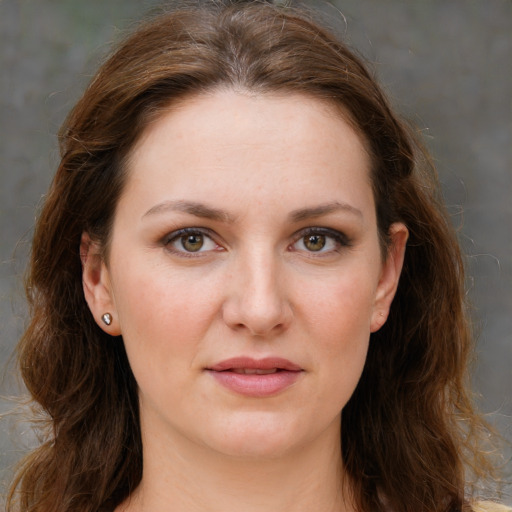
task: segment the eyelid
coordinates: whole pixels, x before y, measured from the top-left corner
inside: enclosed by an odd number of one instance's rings
[[[181,228],[166,234],[161,240],[162,245],[170,252],[178,255],[182,257],[198,257],[202,256],[206,253],[212,252],[212,250],[208,250],[193,252],[177,250],[176,248],[171,247],[171,243],[183,236],[190,235],[199,234],[210,239],[216,246],[216,249],[223,249],[222,245],[217,242],[215,234],[210,229],[199,227],[187,227],[185,228]]]
[[[318,227],[312,226],[300,230],[294,234],[294,241],[291,245],[292,247],[299,241],[306,236],[311,235],[321,235],[333,239],[338,246],[338,248],[345,247],[350,247],[352,243],[351,239],[344,233],[336,229],[316,226]],[[304,251],[313,256],[320,256],[331,253],[334,251],[319,251],[315,253],[314,251]]]
[[[213,239],[212,233],[210,229],[199,227],[183,227],[167,233],[162,237],[162,243],[168,243],[173,240],[181,236],[189,234],[198,234],[205,235]]]

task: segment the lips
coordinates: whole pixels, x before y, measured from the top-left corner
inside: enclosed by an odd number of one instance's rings
[[[222,361],[209,368],[210,370],[219,372],[224,371],[245,369],[250,370],[275,370],[298,371],[302,371],[301,367],[284,358],[274,357],[269,357],[261,359],[255,359],[248,357],[237,357]]]
[[[238,357],[222,361],[206,369],[217,382],[234,393],[250,397],[263,398],[281,393],[297,381],[303,372],[301,367],[287,359],[272,357],[257,360],[249,357]]]
[[[235,368],[230,371],[233,371],[234,373],[250,375],[251,374],[265,375],[268,374],[275,373],[280,370],[276,369],[278,368],[268,369],[259,369],[239,368]]]

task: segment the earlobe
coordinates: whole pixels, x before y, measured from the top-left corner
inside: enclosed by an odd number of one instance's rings
[[[110,274],[102,256],[99,244],[91,239],[88,233],[83,232],[80,247],[80,256],[82,264],[82,280],[85,299],[96,322],[104,331],[113,336],[116,336],[121,334],[116,317],[116,311],[114,298],[111,285]],[[109,318],[110,322],[106,322],[103,318]]]
[[[375,332],[383,326],[387,319],[390,307],[396,292],[404,260],[407,240],[409,235],[407,227],[402,223],[393,223],[390,228],[389,233],[391,241],[388,250],[386,260],[383,264],[382,270],[376,292],[376,296],[370,326],[371,332]]]

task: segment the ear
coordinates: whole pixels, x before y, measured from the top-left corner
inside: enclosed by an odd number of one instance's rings
[[[81,237],[80,252],[80,256],[82,264],[82,280],[85,299],[96,322],[102,330],[111,335],[116,336],[121,334],[117,317],[114,297],[111,285],[110,274],[108,269],[104,261],[99,244],[91,240],[89,234],[84,232]],[[111,323],[108,325],[101,319],[107,312],[111,317]]]
[[[379,281],[376,292],[374,307],[371,319],[371,332],[375,332],[383,326],[387,319],[391,304],[396,292],[403,264],[408,236],[408,230],[403,223],[395,223],[390,226],[389,235],[391,241],[387,253],[386,259],[383,264]]]

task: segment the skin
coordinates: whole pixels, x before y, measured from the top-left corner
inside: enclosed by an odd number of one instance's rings
[[[102,261],[100,249],[84,234],[82,242],[85,297],[98,324],[111,335],[122,335],[139,390],[145,469],[140,487],[118,510],[137,511],[187,511],[329,511],[352,510],[349,481],[343,478],[339,434],[342,409],[354,391],[365,362],[370,334],[384,324],[398,283],[408,232],[401,223],[390,226],[392,243],[384,259],[379,245],[374,201],[369,177],[370,161],[361,138],[331,106],[302,95],[262,95],[222,90],[183,100],[148,127],[131,154],[128,179],[116,210],[108,262]],[[270,396],[251,398],[220,385],[208,368],[223,360],[240,356],[285,358],[302,368],[294,384]],[[114,318],[108,327],[100,319],[107,310]],[[178,233],[183,228],[195,229],[194,233]]]

